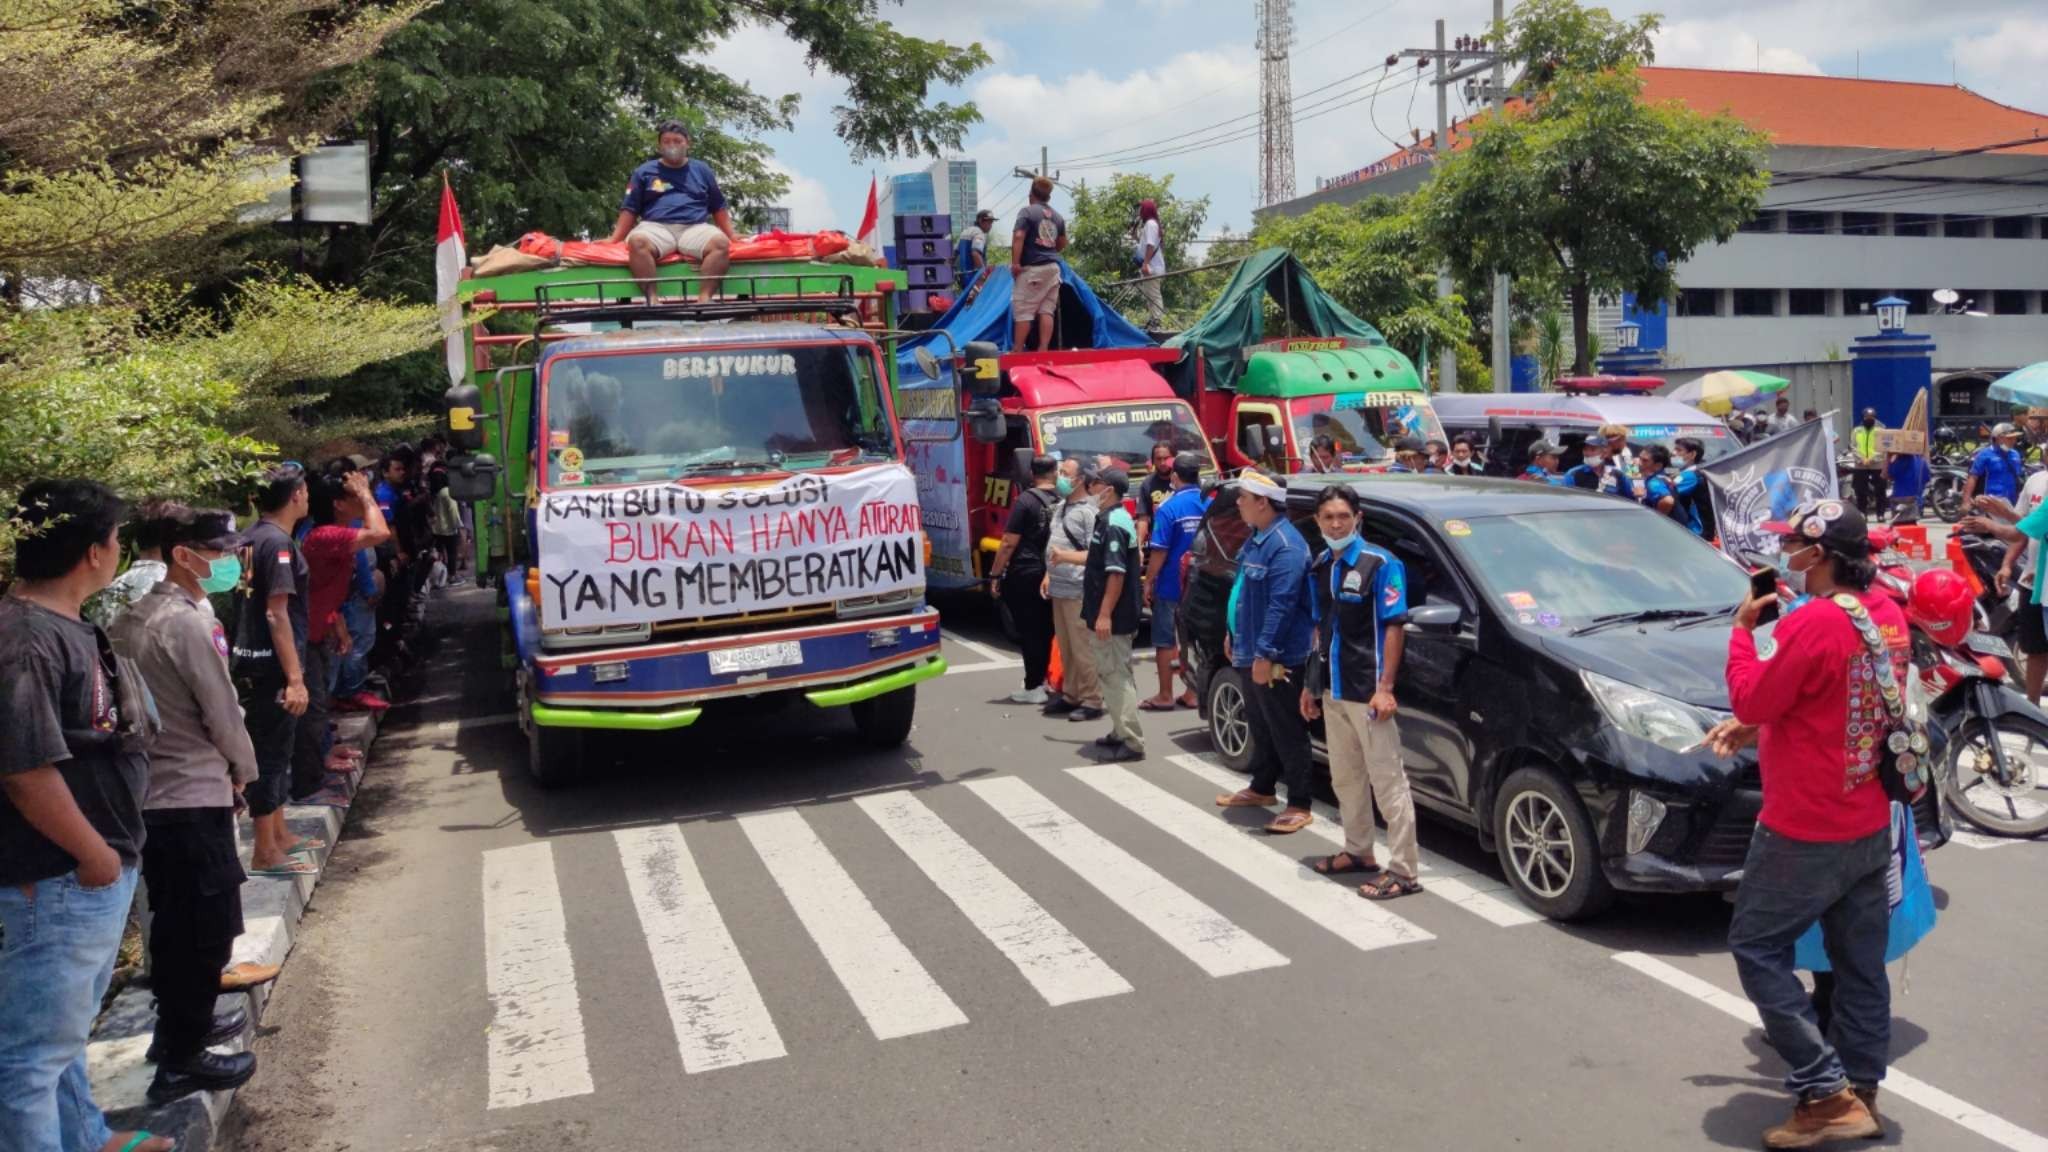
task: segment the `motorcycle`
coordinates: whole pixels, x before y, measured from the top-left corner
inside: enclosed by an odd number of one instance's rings
[[[1927,486],[1923,496],[1925,507],[1947,523],[1954,524],[1966,514],[1964,495],[1969,476],[1968,468],[1940,462],[1931,463]]]
[[[1950,568],[1970,584],[1983,615],[1983,627],[1978,630],[2003,639],[2010,646],[2017,641],[2018,611],[2026,610],[2024,594],[2016,588],[2003,596],[1998,592],[1997,575],[2003,565],[2007,550],[2007,545],[1993,537],[1958,532],[1951,535],[1946,546],[1946,555]]]
[[[2005,641],[1986,632],[1987,619],[1971,583],[1955,572],[1937,568],[1915,575],[1902,557],[1890,551],[1890,532],[1871,534],[1880,556],[1876,586],[1903,606],[1911,631],[1911,671],[1907,687],[1908,707],[1946,735],[1945,766],[1934,775],[1945,798],[1967,821],[1986,831],[2009,836],[2034,836],[2048,831],[2048,716],[2012,686],[2013,651]]]

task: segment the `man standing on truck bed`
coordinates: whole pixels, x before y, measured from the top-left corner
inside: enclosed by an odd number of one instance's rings
[[[733,228],[725,197],[709,164],[689,157],[690,131],[682,121],[664,120],[657,130],[658,156],[642,164],[630,176],[618,219],[607,243],[627,243],[630,270],[651,303],[656,295],[656,265],[675,252],[698,263],[700,301],[710,301],[728,264]]]
[[[1018,213],[1014,227],[1011,254],[1012,288],[1013,351],[1024,351],[1026,337],[1035,316],[1037,327],[1037,351],[1050,350],[1060,293],[1061,273],[1058,253],[1064,250],[1068,241],[1066,224],[1062,216],[1049,206],[1054,183],[1042,175],[1031,182],[1028,204]]]

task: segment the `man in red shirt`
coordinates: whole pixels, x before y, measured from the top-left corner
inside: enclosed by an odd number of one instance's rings
[[[308,569],[306,671],[309,705],[298,727],[294,745],[293,798],[316,803],[346,799],[325,789],[327,755],[332,745],[327,720],[328,704],[339,668],[339,657],[346,653],[350,634],[339,613],[355,572],[355,553],[386,543],[392,536],[383,512],[370,489],[367,474],[357,471],[341,479],[323,475],[309,477],[309,506],[314,526],[300,543]],[[359,519],[365,526],[360,529],[346,526]]]
[[[1882,1135],[1874,1104],[1889,1052],[1890,995],[1884,963],[1889,919],[1886,878],[1890,851],[1889,803],[1877,773],[1892,723],[1887,702],[1904,689],[1909,638],[1903,611],[1887,597],[1869,589],[1877,571],[1870,558],[1866,521],[1855,508],[1836,499],[1801,504],[1786,520],[1762,526],[1782,537],[1780,571],[1787,585],[1804,594],[1765,641],[1752,636],[1760,612],[1778,597],[1751,598],[1737,610],[1725,674],[1735,717],[1713,730],[1713,747],[1724,755],[1753,741],[1758,747],[1765,796],[1737,895],[1729,942],[1745,991],[1760,1013],[1769,1041],[1791,1068],[1786,1084],[1800,1099],[1791,1119],[1763,1134],[1769,1148],[1806,1148],[1839,1139]],[[1793,963],[1795,941],[1818,920],[1837,980],[1832,1023],[1824,1036]],[[1872,656],[1857,618],[1874,625],[1888,658]]]

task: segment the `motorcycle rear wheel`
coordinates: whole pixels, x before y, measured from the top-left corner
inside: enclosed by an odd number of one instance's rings
[[[1927,505],[1944,521],[1951,524],[1957,523],[1965,513],[1962,480],[1952,475],[1938,475],[1930,482],[1926,497]]]
[[[1978,716],[1966,722],[1950,741],[1949,766],[1949,798],[1959,816],[1989,833],[2028,838],[2048,831],[2048,725],[2022,716],[2006,716],[1994,722]],[[1999,784],[1989,743],[1998,740],[2010,769],[2011,783],[2005,787]]]

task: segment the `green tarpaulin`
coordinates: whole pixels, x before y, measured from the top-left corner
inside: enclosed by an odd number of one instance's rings
[[[1266,338],[1264,301],[1270,298],[1285,311],[1291,336],[1342,337],[1381,346],[1386,340],[1371,324],[1349,312],[1321,290],[1300,263],[1286,249],[1270,248],[1258,251],[1242,262],[1217,301],[1191,326],[1164,344],[1182,350],[1182,359],[1164,370],[1181,396],[1193,399],[1198,385],[1196,356],[1203,358],[1208,387],[1234,389],[1243,369],[1246,350]]]

